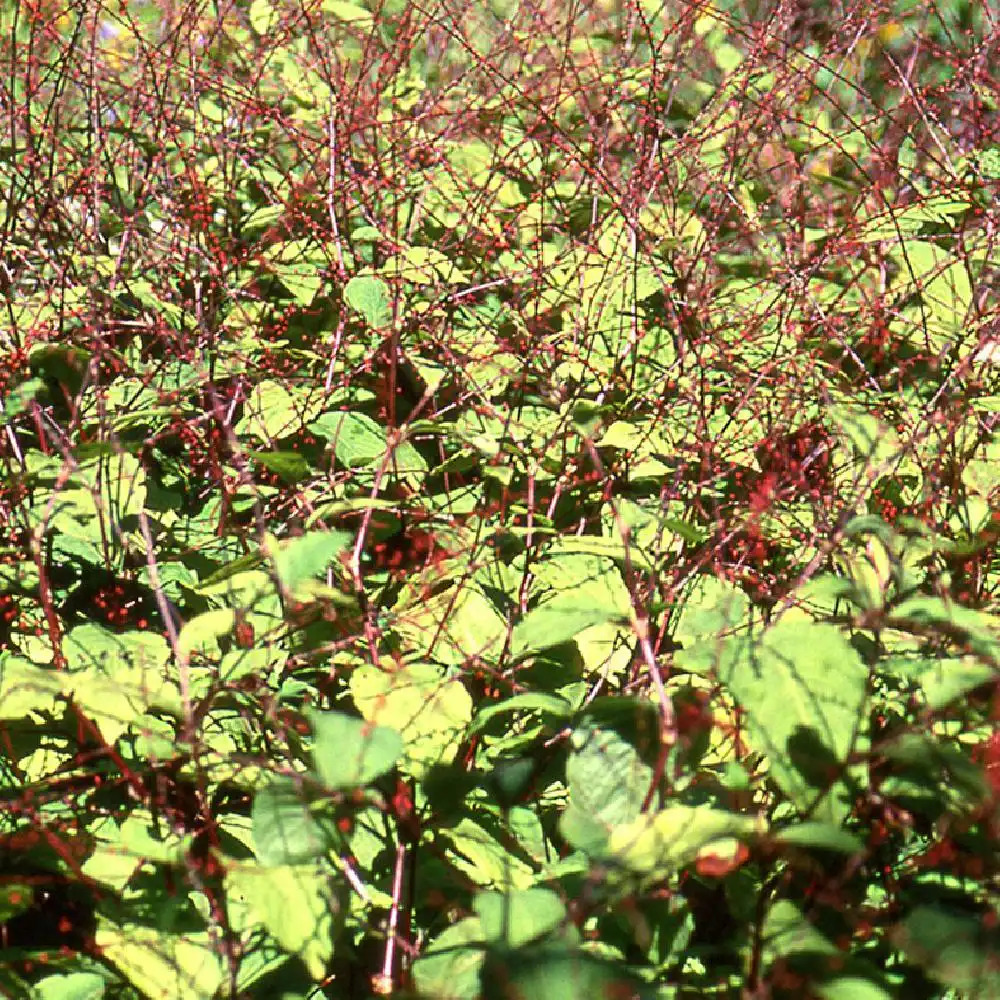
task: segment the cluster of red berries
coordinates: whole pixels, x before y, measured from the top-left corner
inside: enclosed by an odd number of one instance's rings
[[[220,483],[223,477],[223,466],[229,452],[228,440],[223,430],[214,422],[206,429],[195,422],[175,418],[169,429],[179,440],[194,479]]]
[[[11,630],[19,621],[21,614],[19,605],[15,597],[9,594],[0,594],[0,650],[7,649]]]
[[[29,370],[29,362],[27,349],[23,348],[13,348],[6,352],[0,365],[0,396],[6,396],[12,383],[21,382]]]
[[[711,563],[713,571],[719,576],[743,587],[754,600],[761,600],[773,596],[774,580],[769,567],[777,553],[777,547],[762,535],[755,525],[747,529],[727,532],[711,544],[712,559]]]
[[[92,604],[106,624],[113,628],[122,630],[132,628],[139,630],[148,629],[150,622],[144,607],[145,601],[130,592],[124,583],[118,582],[98,589],[92,596]]]
[[[831,444],[829,433],[819,423],[811,422],[785,434],[768,438],[758,444],[755,453],[761,472],[761,478],[756,487],[756,492],[785,497],[806,494],[817,500],[829,485],[831,469]]]
[[[406,527],[388,538],[375,543],[371,549],[371,565],[375,571],[387,571],[391,575],[400,577],[411,571],[422,569],[431,564],[440,563],[450,554],[440,545],[432,532],[421,528]]]

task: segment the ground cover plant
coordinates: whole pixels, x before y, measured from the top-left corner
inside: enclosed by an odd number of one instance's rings
[[[20,998],[685,998],[986,998],[1000,996],[1000,616],[1000,525],[997,9],[984,3],[632,0],[455,3],[364,0],[1,0],[0,104],[0,994]]]

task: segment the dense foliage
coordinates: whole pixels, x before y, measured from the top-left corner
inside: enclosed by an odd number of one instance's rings
[[[433,998],[988,998],[1000,995],[1000,435],[998,21],[993,5],[964,0],[821,3],[817,0],[549,0],[411,4],[409,0],[1,0],[0,181],[0,994],[37,1000],[410,996]]]

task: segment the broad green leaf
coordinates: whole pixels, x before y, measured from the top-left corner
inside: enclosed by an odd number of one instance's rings
[[[734,655],[739,646],[738,638],[742,635],[749,621],[750,603],[743,591],[732,583],[713,576],[703,575],[697,577],[682,606],[672,638],[681,648],[675,655],[678,666],[704,675],[714,673],[719,667],[722,659]]]
[[[294,596],[301,593],[305,584],[323,576],[336,558],[351,545],[352,537],[349,533],[340,531],[313,531],[279,543],[274,554],[274,564],[281,586]]]
[[[398,613],[395,629],[414,653],[447,665],[461,666],[478,657],[489,663],[499,656],[507,629],[507,624],[483,592],[471,584],[453,586],[431,596],[412,594],[401,595],[401,599],[394,610]]]
[[[112,743],[153,706],[175,713],[181,710],[179,689],[165,673],[171,652],[164,636],[149,632],[132,632],[117,636],[93,622],[73,628],[64,638],[62,647],[67,663],[67,671],[61,676],[64,693],[73,695],[75,701],[99,728],[105,740]]]
[[[1000,632],[996,616],[947,601],[935,596],[912,596],[892,609],[892,620],[902,625],[910,623],[916,626],[938,630],[945,634],[959,633],[965,640],[972,651],[990,660],[995,664],[1000,664]]]
[[[587,601],[582,601],[569,593],[547,601],[528,612],[514,628],[510,646],[510,654],[515,660],[572,640],[582,632],[591,627],[620,619],[621,615],[615,608],[604,605],[594,605]]]
[[[928,710],[932,712],[937,712],[976,689],[997,681],[1000,676],[996,665],[986,664],[971,657],[959,659],[951,658],[940,660],[931,660],[919,674],[918,680],[924,692]]]
[[[305,864],[265,867],[243,863],[229,863],[226,873],[226,891],[236,902],[250,910],[288,953],[300,959],[315,979],[321,979],[333,954],[336,933],[344,914],[346,898],[342,888],[333,883],[340,878],[324,866]]]
[[[615,615],[629,620],[632,613],[631,597],[616,563],[608,557],[575,551],[573,540],[554,539],[544,558],[534,566],[536,583],[540,591],[547,589],[553,593],[545,599],[549,601],[557,599],[576,600],[581,607],[591,606],[603,608],[604,621],[611,620]]]
[[[917,240],[907,240],[891,253],[905,276],[912,282],[919,285],[922,302],[928,318],[927,327],[935,351],[951,344],[963,333],[972,299],[972,286],[966,262],[934,243]]]
[[[280,22],[280,12],[276,9],[272,0],[253,0],[249,8],[248,15],[251,26],[256,33],[261,36],[267,36]]]
[[[584,724],[575,730],[572,736],[572,750],[566,764],[566,777],[572,806],[609,830],[636,818],[649,791],[652,778],[652,769],[641,760],[635,747],[612,729],[603,729],[591,724]]]
[[[348,305],[357,312],[362,315],[369,327],[376,330],[390,323],[391,315],[388,288],[384,282],[374,276],[358,276],[350,279],[344,289],[344,298]]]
[[[485,951],[483,931],[478,917],[467,917],[444,929],[417,959],[413,967],[413,977],[419,996],[431,1000],[480,1000],[480,972],[484,959]]]
[[[620,537],[603,537],[586,535],[577,537],[573,536],[560,538],[558,548],[561,553],[589,555],[614,560],[621,563],[629,562],[636,570],[652,570],[653,564],[642,550],[634,545],[627,547]]]
[[[895,430],[872,414],[856,406],[831,406],[827,410],[828,417],[838,428],[851,447],[856,456],[873,472],[877,469],[883,473],[901,453],[899,437]]]
[[[991,180],[996,180],[1000,179],[1000,146],[995,145],[985,149],[977,151],[976,156],[977,163],[984,176]]]
[[[64,676],[52,669],[38,666],[23,658],[10,656],[0,660],[0,718],[11,720],[23,718],[35,713],[55,714],[57,701],[64,693]]]
[[[715,842],[732,838],[745,839],[763,833],[765,826],[762,818],[732,813],[706,806],[675,805],[654,813],[644,814],[630,822],[617,825],[610,833],[607,846],[607,854],[628,870],[644,876],[664,877],[694,861],[702,850]]]
[[[431,765],[451,762],[464,737],[472,716],[472,699],[463,684],[456,678],[448,676],[442,668],[432,664],[414,663],[392,670],[366,666],[357,667],[351,676],[350,689],[356,706],[366,720],[373,725],[386,726],[401,734],[405,750],[400,765],[405,772],[421,777]]]
[[[470,727],[471,734],[477,732],[496,716],[513,712],[526,711],[548,712],[559,718],[569,717],[575,707],[561,696],[542,692],[527,692],[506,699],[496,704],[486,706],[480,709]]]
[[[865,849],[865,844],[859,837],[839,826],[821,822],[802,822],[773,833],[771,837],[780,843],[847,854],[861,854]]]
[[[49,976],[35,984],[34,989],[33,1000],[101,1000],[106,994],[106,978],[95,972],[74,972],[64,975]]]
[[[139,662],[119,666],[112,674],[99,667],[90,668],[68,675],[68,686],[75,702],[98,727],[106,742],[113,743],[132,726],[141,727],[141,719],[150,709],[159,708],[178,716],[182,711],[181,697],[176,683],[165,676],[162,668],[154,669]]]
[[[311,430],[327,439],[332,445],[338,461],[347,467],[365,467],[383,459],[389,446],[385,429],[371,418],[364,414],[344,411],[324,413],[310,426]]]
[[[1000,968],[996,962],[1000,950],[1000,932],[981,916],[939,906],[922,905],[917,907],[893,930],[892,942],[904,952],[908,959],[923,968],[928,975],[946,989],[955,990],[971,1000],[990,1000],[1000,995]]]
[[[799,811],[813,810],[813,818],[839,824],[850,811],[855,792],[845,771],[846,762],[864,730],[868,672],[855,649],[835,626],[799,619],[780,622],[765,632],[760,642],[739,644],[720,670],[720,676],[745,712],[747,741],[751,748],[768,756],[772,776]]]
[[[531,887],[536,880],[535,871],[516,854],[512,853],[509,846],[509,834],[497,828],[492,818],[485,816],[478,822],[466,816],[459,823],[440,832],[440,837],[452,846],[446,853],[451,864],[466,875],[472,884],[485,888],[494,888],[504,892],[522,890]]]
[[[324,284],[323,269],[326,263],[315,255],[315,247],[310,246],[304,241],[292,241],[278,246],[268,252],[269,266],[300,307],[308,307]]]
[[[254,852],[261,864],[267,867],[299,864],[320,859],[329,847],[329,841],[324,831],[316,821],[298,789],[290,782],[281,782],[262,789],[255,795],[252,810]]]
[[[894,1000],[894,995],[884,986],[871,978],[864,978],[858,975],[841,975],[817,984],[815,988],[818,995],[823,1000]]]
[[[109,511],[116,520],[132,515],[137,515],[145,506],[147,491],[145,470],[137,456],[126,452],[113,453],[82,463],[70,480],[85,487],[77,495],[77,508],[82,514],[97,517],[103,516]]]
[[[271,575],[261,570],[243,568],[260,564],[263,560],[262,553],[256,552],[227,566],[196,590],[201,596],[222,598],[229,607],[240,607],[278,618],[282,618],[282,606],[280,597]]]
[[[315,395],[310,398],[304,394],[295,394],[279,382],[266,380],[255,386],[246,404],[243,417],[235,426],[236,434],[250,436],[267,444],[293,433],[315,417],[323,405],[322,397]]]
[[[4,399],[4,412],[5,422],[10,420],[22,413],[45,387],[41,379],[29,378],[17,385],[8,389]]]
[[[391,769],[403,752],[404,746],[400,733],[394,729],[373,725],[367,721],[334,711],[313,711],[308,714],[314,735],[313,756],[316,773],[324,784],[334,790],[364,785]]]
[[[154,1000],[212,1000],[224,979],[223,964],[214,940],[207,933],[182,935],[160,931],[144,925],[117,925],[102,919],[98,926],[95,943],[103,958],[113,966],[141,993]]]
[[[331,14],[337,19],[359,27],[365,27],[370,25],[374,19],[373,13],[360,5],[352,3],[347,0],[323,0],[321,7],[323,11]]]
[[[901,209],[894,207],[866,221],[854,237],[866,242],[880,240],[896,241],[903,237],[915,235],[927,223],[937,224],[950,223],[952,216],[958,215],[970,208],[970,202],[965,198],[952,196],[946,193],[916,202]],[[903,245],[908,246],[920,242],[915,240],[904,240]]]
[[[412,247],[386,260],[382,267],[383,273],[392,278],[401,279],[416,284],[435,284],[439,282],[456,283],[465,282],[467,277],[443,252],[434,248],[420,247]]]
[[[488,953],[481,974],[483,1000],[505,1000],[510,997],[541,998],[548,1000],[578,1000],[582,998],[627,997],[639,1000],[650,1000],[657,995],[651,987],[644,987],[635,980],[621,961],[616,961],[614,952],[606,959],[569,943],[557,941],[523,949],[497,949]]]
[[[502,892],[479,892],[473,902],[473,910],[479,917],[483,935],[489,942],[496,942],[512,948],[522,947],[550,933],[560,927],[567,918],[565,905],[559,896],[551,890],[539,886],[519,891]]]
[[[268,471],[276,474],[287,484],[292,485],[308,478],[312,470],[306,457],[295,451],[259,451],[247,450],[247,456]]]
[[[577,634],[574,639],[583,663],[585,676],[591,676],[599,673],[605,676],[621,676],[628,668],[632,661],[634,648],[637,642],[635,632],[630,623],[620,626],[609,623],[602,623],[588,628]]]
[[[195,616],[182,627],[178,637],[178,655],[184,660],[188,660],[194,651],[211,657],[220,655],[218,640],[222,637],[232,633],[235,623],[235,613],[232,608],[212,609]]]
[[[838,953],[835,945],[831,942],[805,918],[798,906],[790,900],[780,898],[769,909],[765,922],[762,940],[764,945],[765,954],[771,959],[797,954],[832,955]]]

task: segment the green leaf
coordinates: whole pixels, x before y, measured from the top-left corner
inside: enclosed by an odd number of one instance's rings
[[[850,811],[855,793],[844,767],[862,732],[869,674],[855,649],[835,626],[790,618],[768,629],[758,643],[730,641],[732,652],[720,669],[720,677],[746,712],[747,741],[751,748],[768,756],[772,776],[799,811],[813,810],[814,819],[840,824]]]
[[[67,672],[61,675],[64,690],[99,728],[105,740],[112,743],[154,706],[173,712],[181,711],[180,695],[176,683],[167,676],[165,669],[170,657],[169,646],[164,636],[149,632],[132,632],[117,636],[94,623],[86,623],[71,630],[64,638],[62,649],[67,661]]]
[[[344,299],[350,307],[363,316],[369,327],[376,329],[386,326],[391,320],[388,286],[378,278],[371,276],[357,276],[349,280],[344,289]]]
[[[413,977],[419,995],[430,1000],[480,1000],[480,972],[485,956],[482,927],[478,917],[468,917],[447,928],[435,938],[413,965]]]
[[[578,537],[565,537],[560,539],[559,547],[561,552],[584,554],[611,559],[623,563],[628,560],[636,570],[653,570],[653,564],[642,550],[634,545],[627,547],[620,537],[600,537],[587,535]]]
[[[533,868],[510,850],[509,835],[487,816],[482,816],[479,823],[466,816],[457,824],[440,831],[441,838],[452,845],[446,853],[449,862],[475,885],[508,891],[528,889],[537,879]]]
[[[333,954],[335,936],[343,917],[347,897],[342,887],[335,884],[336,875],[323,865],[287,865],[272,867],[232,863],[227,866],[225,881],[227,896],[254,914],[286,951],[300,959],[315,980],[322,979]]]
[[[321,712],[312,710],[308,716],[314,735],[313,756],[316,772],[322,782],[331,789],[351,788],[364,785],[391,769],[403,752],[403,739],[398,731],[373,724],[336,711]]]
[[[262,789],[255,795],[252,810],[252,823],[254,852],[261,864],[267,867],[298,864],[322,858],[329,846],[329,839],[312,814],[300,791],[290,782],[281,782]]]
[[[492,719],[498,715],[522,711],[537,711],[551,714],[561,719],[569,716],[575,707],[559,695],[548,694],[544,692],[527,692],[506,699],[496,704],[488,705],[478,711],[470,727],[470,733],[479,732]]]
[[[977,151],[975,155],[978,167],[987,179],[992,180],[996,180],[1000,179],[1000,146],[991,146],[989,148]]]
[[[381,669],[368,665],[356,668],[351,677],[350,689],[358,710],[369,723],[390,728],[401,735],[405,749],[400,766],[405,772],[420,777],[434,764],[450,763],[465,736],[472,714],[472,699],[462,683],[434,664],[414,663],[393,670]]]
[[[572,594],[550,600],[528,612],[514,628],[510,646],[510,655],[516,660],[569,641],[588,628],[611,621],[620,620],[621,615],[612,607],[583,603]]]
[[[575,730],[571,739],[573,749],[565,765],[571,808],[608,831],[637,817],[650,788],[652,770],[640,757],[635,747],[612,729],[603,729],[591,724],[585,724]],[[576,818],[571,813],[570,822]]]
[[[421,247],[411,247],[385,261],[381,270],[388,276],[415,284],[435,284],[439,282],[460,283],[468,280],[465,274],[441,251],[435,248]]]
[[[308,478],[312,470],[308,461],[302,454],[292,451],[259,451],[247,450],[247,456],[258,463],[267,471],[277,474],[286,484],[293,485]]]
[[[61,697],[64,691],[65,676],[49,668],[40,667],[21,657],[8,657],[0,661],[0,718],[7,720],[19,719],[33,713],[55,714],[57,699]]]
[[[123,451],[101,456],[82,463],[71,478],[71,482],[84,486],[75,496],[77,508],[83,517],[103,518],[109,509],[116,520],[137,515],[143,510],[146,500],[146,471],[137,456]]]
[[[479,588],[470,583],[449,587],[429,597],[422,593],[413,596],[413,600],[399,603],[395,609],[399,614],[395,629],[416,654],[447,665],[462,666],[475,657],[493,663],[499,655],[508,626],[492,603]]]
[[[957,634],[966,642],[972,651],[1000,665],[1000,637],[997,630],[998,620],[995,616],[959,605],[933,596],[914,596],[893,607],[892,620],[902,625],[908,623],[946,633]]]
[[[997,667],[971,658],[956,659],[950,658],[933,661],[920,672],[918,680],[924,692],[927,708],[930,712],[937,712],[973,691],[988,684],[995,683],[998,678]]]
[[[372,12],[359,5],[343,0],[323,0],[321,7],[322,10],[333,15],[337,19],[360,27],[370,25],[375,20]]]
[[[271,0],[253,0],[249,8],[248,15],[251,26],[256,33],[261,36],[267,36],[280,22],[280,12],[276,10]]]
[[[275,259],[270,262],[270,268],[300,307],[309,307],[323,285],[322,263],[307,256],[295,259],[292,249],[296,244],[287,244],[289,251],[284,259]]]
[[[837,852],[850,855],[861,854],[865,849],[864,843],[858,836],[835,825],[819,822],[803,822],[783,829],[772,835],[775,840],[783,844]]]
[[[36,378],[30,378],[7,390],[4,401],[4,417],[9,421],[26,410],[31,403],[44,388],[44,382]]]
[[[534,887],[525,890],[504,892],[480,892],[474,900],[473,909],[479,917],[483,935],[488,941],[500,943],[513,948],[521,947],[550,933],[560,927],[567,918],[565,905],[556,893],[546,888]]]
[[[674,641],[684,647],[685,665],[690,656],[711,665],[717,639],[745,624],[748,620],[750,604],[744,592],[733,584],[713,576],[704,575],[697,578],[682,607],[673,636]]]
[[[887,988],[874,980],[855,975],[851,976],[838,976],[827,981],[816,985],[816,993],[824,1000],[894,1000],[893,995]]]
[[[311,399],[302,394],[294,394],[278,381],[264,380],[255,386],[246,404],[243,417],[235,426],[236,434],[253,437],[267,444],[293,433],[315,417],[323,404],[323,399],[317,395]]]
[[[337,460],[348,468],[365,467],[383,459],[389,446],[384,428],[366,414],[346,412],[324,413],[310,425],[310,430],[324,437],[332,444]]]
[[[352,537],[349,533],[340,531],[312,531],[297,537],[282,541],[274,554],[275,569],[282,587],[294,596],[304,594],[304,585],[323,576],[337,557],[351,545]]]
[[[923,968],[928,975],[945,988],[955,990],[971,1000],[990,1000],[1000,995],[1000,966],[996,963],[1000,950],[1000,934],[983,917],[934,906],[917,906],[894,930],[891,936],[894,944],[902,950],[911,961]]]
[[[99,924],[95,941],[104,961],[109,962],[141,993],[159,1000],[212,1000],[223,983],[224,971],[215,941],[207,933],[183,935],[158,931],[154,928],[141,925],[117,925],[102,919]]]
[[[649,1000],[655,995],[650,987],[643,988],[625,969],[622,963],[611,958],[606,960],[568,944],[556,942],[537,947],[514,950],[500,949],[488,953],[481,975],[483,1000],[506,1000],[511,997],[540,998],[547,1000],[578,1000],[584,998],[625,997]]]
[[[93,972],[76,972],[64,975],[49,976],[35,984],[33,1000],[100,1000],[105,996],[107,984],[105,977]]]
[[[831,942],[805,918],[798,906],[790,900],[780,899],[769,910],[765,921],[762,939],[765,946],[765,953],[770,959],[799,954],[822,955],[833,955],[837,953],[835,945]]]
[[[218,640],[222,637],[232,633],[235,623],[235,611],[231,608],[211,610],[195,616],[183,625],[178,637],[178,652],[182,660],[189,660],[192,653],[196,652],[209,656],[220,656]]]
[[[764,832],[764,821],[755,817],[736,814],[706,806],[675,805],[654,813],[644,814],[635,820],[615,827],[609,835],[607,853],[625,868],[640,875],[660,878],[692,863],[700,852],[714,842],[732,838],[745,839]]]

